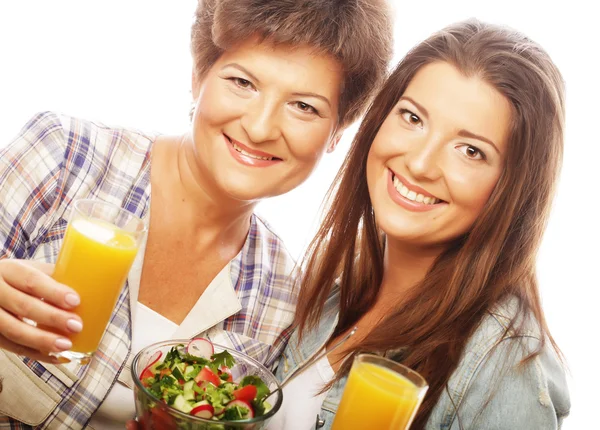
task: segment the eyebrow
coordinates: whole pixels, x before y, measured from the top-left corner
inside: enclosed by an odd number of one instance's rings
[[[257,77],[244,67],[237,63],[229,63],[222,67],[222,69],[224,69],[230,67],[237,69],[241,71],[250,77],[250,78],[258,83],[260,83],[260,81]]]
[[[326,103],[330,108],[331,106],[330,101],[325,97],[321,95],[315,93],[307,92],[299,92],[291,94],[294,96],[303,97],[311,97],[319,99]]]
[[[497,153],[500,153],[498,147],[489,139],[485,137],[471,132],[463,129],[458,132],[458,136],[479,140],[486,143],[490,144],[495,149]],[[399,100],[406,100],[410,102],[416,106],[427,119],[429,115],[427,110],[422,105],[418,103],[413,99],[407,96],[402,96]]]
[[[418,103],[413,99],[407,96],[403,96],[398,100],[406,100],[410,102],[416,106],[422,113],[427,119],[429,116],[429,114],[426,108],[425,108],[420,104]]]
[[[501,153],[500,152],[497,146],[489,139],[471,132],[463,129],[458,132],[458,135],[462,137],[470,138],[479,140],[487,143],[491,145],[495,149],[497,153]]]

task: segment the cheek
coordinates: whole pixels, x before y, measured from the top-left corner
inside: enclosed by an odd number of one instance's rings
[[[243,108],[243,103],[240,103],[239,97],[236,98],[239,100],[233,100],[233,96],[230,91],[215,84],[207,84],[203,89],[198,98],[195,108],[194,126],[197,132],[203,132],[202,127],[220,125],[239,115],[239,111]]]
[[[310,124],[302,123],[294,124],[292,121],[286,128],[285,137],[290,153],[296,162],[313,164],[317,162],[321,157],[329,144],[332,130],[331,124]]]
[[[468,220],[474,220],[480,214],[491,195],[497,183],[499,176],[499,172],[487,172],[483,174],[480,172],[475,171],[468,174],[456,175],[452,178],[448,178],[451,197],[453,202]]]

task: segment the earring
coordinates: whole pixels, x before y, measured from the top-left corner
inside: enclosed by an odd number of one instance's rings
[[[196,105],[195,100],[192,100],[190,105],[189,116],[190,122],[194,121],[193,120],[193,118],[195,111]]]

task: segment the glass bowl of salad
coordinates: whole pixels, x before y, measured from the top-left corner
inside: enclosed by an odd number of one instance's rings
[[[172,430],[178,429],[193,430],[265,430],[268,422],[280,408],[283,398],[278,381],[270,371],[257,361],[235,350],[214,344],[205,339],[160,341],[143,349],[134,358],[131,369],[134,385],[137,420],[141,429]]]

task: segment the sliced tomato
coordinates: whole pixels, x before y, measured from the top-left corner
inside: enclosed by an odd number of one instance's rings
[[[219,370],[219,376],[223,381],[228,382],[233,382],[233,378],[229,369],[223,366]],[[226,378],[224,379],[223,380],[223,375],[226,375]]]
[[[170,375],[172,373],[171,369],[167,368],[165,368],[160,371],[160,378],[165,377],[163,376]]]
[[[149,368],[146,368],[142,373],[140,376],[140,380],[143,381],[148,378],[152,378],[154,375]]]
[[[255,399],[257,394],[257,390],[256,386],[252,385],[248,385],[233,391],[233,396],[235,400],[241,400],[245,401],[250,402]]]
[[[221,384],[221,380],[218,375],[213,372],[212,370],[207,367],[204,367],[199,373],[196,377],[195,380],[198,384],[202,381],[207,381],[211,383],[216,386],[218,386]]]

